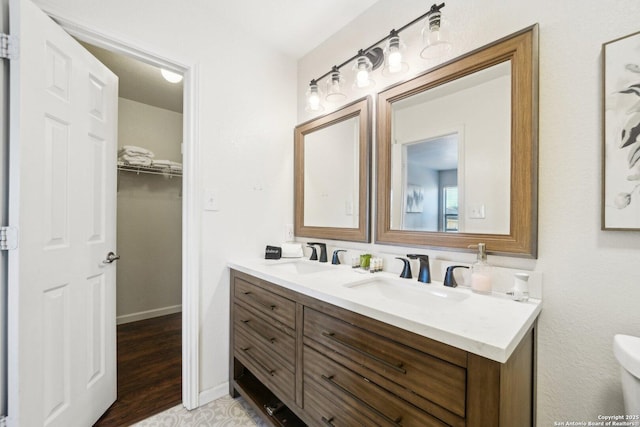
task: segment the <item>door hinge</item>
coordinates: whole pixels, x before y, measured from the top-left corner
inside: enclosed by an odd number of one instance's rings
[[[4,227],[0,227],[0,250],[13,250],[17,249],[18,245],[18,227],[2,226]]]
[[[18,41],[17,37],[4,33],[0,33],[0,58],[5,59],[17,59],[19,51],[18,45]]]

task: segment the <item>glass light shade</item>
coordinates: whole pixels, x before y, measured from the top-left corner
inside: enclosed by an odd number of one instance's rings
[[[404,44],[395,30],[392,30],[387,42],[384,52],[385,58],[385,63],[382,72],[383,75],[388,76],[395,74],[404,73],[408,71],[409,65],[403,61],[403,54],[406,48]]]
[[[337,66],[334,66],[326,82],[326,100],[330,102],[338,102],[342,101],[346,98],[346,94],[342,91],[346,80],[342,76]]]
[[[357,89],[366,89],[371,87],[375,85],[375,81],[371,79],[372,65],[371,61],[362,53],[356,60],[353,69],[355,76],[353,87]]]
[[[425,59],[435,59],[446,55],[451,49],[451,44],[449,34],[449,23],[445,20],[442,19],[440,11],[435,11],[429,15],[422,32],[423,48],[420,55]]]
[[[319,112],[325,110],[321,103],[321,98],[322,94],[315,80],[312,80],[306,93],[306,104],[305,111],[310,112]]]
[[[164,79],[171,83],[178,83],[182,81],[183,77],[182,75],[165,69],[160,69],[162,75]]]

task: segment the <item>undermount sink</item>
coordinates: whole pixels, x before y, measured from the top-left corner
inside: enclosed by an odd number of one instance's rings
[[[272,264],[268,264],[270,269],[274,269],[283,272],[287,273],[304,274],[309,274],[318,272],[325,271],[332,268],[331,266],[326,264],[322,264],[318,262],[315,263],[306,261],[299,260],[297,261],[292,261],[276,263]]]
[[[426,284],[410,281],[404,282],[403,279],[373,278],[367,280],[343,285],[353,290],[362,296],[369,296],[408,304],[420,307],[428,307],[433,308],[436,304],[448,306],[452,304],[458,303],[468,298],[469,296],[438,285]]]

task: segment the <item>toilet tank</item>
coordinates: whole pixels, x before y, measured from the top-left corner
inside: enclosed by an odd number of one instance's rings
[[[614,336],[614,341],[613,348],[614,354],[621,366],[621,377],[625,410],[626,414],[640,414],[640,338],[632,336],[619,334]]]

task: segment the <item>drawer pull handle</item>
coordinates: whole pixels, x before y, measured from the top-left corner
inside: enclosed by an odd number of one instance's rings
[[[360,403],[361,405],[365,406],[370,410],[386,420],[392,424],[396,426],[401,427],[402,416],[397,417],[394,419],[384,414],[377,409],[366,402],[362,400],[357,396],[334,381],[334,376],[325,376],[323,373],[321,376],[322,379]]]
[[[254,358],[251,359],[261,368],[265,371],[271,376],[275,376],[275,370],[267,367],[260,362]],[[251,347],[244,347],[246,348],[241,348],[242,351],[248,354],[250,349],[251,351]]]
[[[332,417],[328,419],[326,417],[322,416],[321,419],[324,424],[331,427],[335,427],[335,425],[333,423],[334,417]]]
[[[244,291],[243,294],[250,297],[258,304],[270,310],[275,310],[277,306],[273,304],[266,304],[261,301],[255,297],[254,296],[251,291]]]
[[[368,352],[354,345],[347,342],[336,337],[334,333],[322,332],[322,335],[326,338],[357,352],[382,364],[403,374],[406,374],[406,370],[402,367],[405,365],[401,362],[396,364],[383,359]]]
[[[275,343],[276,339],[275,337],[268,337],[263,334],[258,330],[254,327],[250,325],[252,325],[250,319],[246,320],[242,320],[240,321],[262,338],[267,341],[273,344]]]

